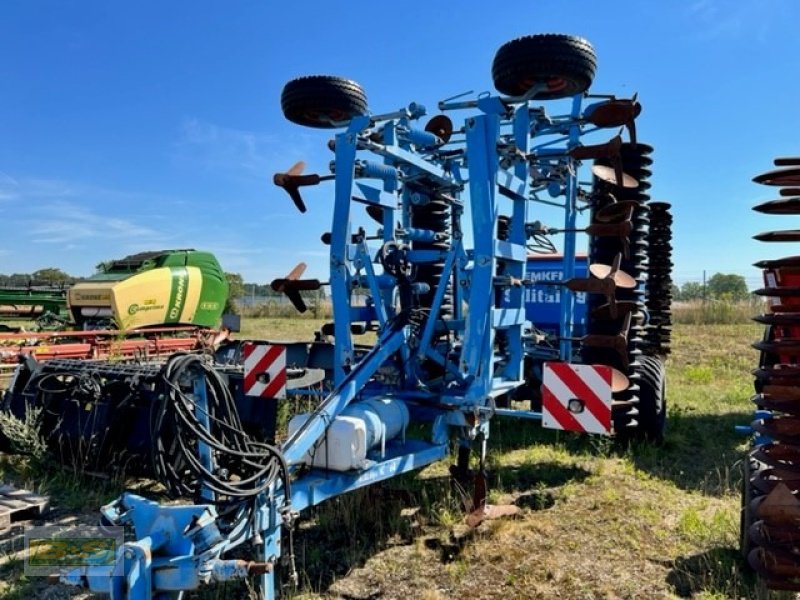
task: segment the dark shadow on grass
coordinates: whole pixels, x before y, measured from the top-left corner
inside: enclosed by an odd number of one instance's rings
[[[579,467],[549,462],[537,462],[511,467],[504,467],[490,471],[489,476],[490,488],[498,488],[506,492],[529,492],[537,489],[559,487],[571,482],[581,481],[590,475],[589,471]]]
[[[504,452],[536,445],[559,445],[569,452],[578,454],[630,456],[636,467],[656,477],[672,481],[681,489],[715,495],[738,490],[740,473],[737,465],[741,458],[740,448],[747,439],[734,431],[736,426],[750,424],[753,413],[745,411],[716,415],[698,414],[686,409],[670,409],[665,442],[659,446],[646,442],[636,442],[626,445],[612,442],[605,437],[543,429],[538,422],[501,417],[493,420],[490,445],[493,450]]]
[[[394,546],[411,544],[421,536],[433,535],[442,539],[425,540],[425,547],[439,550],[439,560],[449,563],[472,538],[461,533],[454,538],[454,531],[465,528],[462,501],[471,496],[472,490],[458,489],[449,476],[422,478],[412,473],[335,498],[305,513],[295,535],[295,552],[298,570],[302,575],[301,588],[325,594],[329,587],[381,551]],[[573,481],[585,479],[589,474],[585,469],[548,462],[540,462],[511,468],[503,467],[489,472],[490,490],[496,481],[501,480],[503,492],[514,492],[516,505],[531,510],[545,510],[555,503],[557,488]],[[446,525],[454,522],[459,524],[454,527]]]
[[[492,418],[489,446],[492,450],[504,452],[526,448],[536,445],[558,445],[573,453],[594,453],[601,449],[607,449],[611,444],[609,438],[602,436],[593,436],[585,434],[543,428],[540,422],[504,416]]]
[[[730,547],[717,547],[702,553],[684,557],[679,557],[669,563],[670,570],[665,580],[674,590],[675,594],[681,597],[692,597],[701,592],[718,594],[728,598],[749,598],[755,582],[754,574],[744,568],[744,563],[738,550]]]
[[[643,443],[633,444],[628,450],[636,467],[656,477],[673,481],[680,489],[714,495],[738,491],[741,476],[738,464],[741,459],[741,447],[746,441],[746,437],[736,433],[735,426],[749,424],[752,419],[752,413],[746,412],[727,413],[718,415],[697,414],[687,411],[670,411],[665,442],[660,446]]]

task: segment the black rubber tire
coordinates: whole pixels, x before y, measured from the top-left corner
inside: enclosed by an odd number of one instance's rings
[[[640,371],[641,375],[639,397],[639,410],[637,435],[641,439],[659,445],[663,443],[666,427],[666,411],[667,407],[666,394],[666,374],[664,364],[659,357],[641,356],[638,360],[641,364]]]
[[[330,129],[342,126],[356,116],[368,114],[366,93],[357,82],[340,77],[319,75],[302,77],[289,81],[284,87],[281,94],[281,105],[284,116],[290,121],[300,125],[316,128]]]
[[[549,89],[536,95],[537,99],[557,99],[585,92],[593,81],[596,69],[596,57],[593,47],[586,39],[575,36],[559,34],[537,34],[514,39],[501,46],[496,53],[492,66],[492,75],[495,87],[502,94],[517,96],[524,94],[536,83],[548,83]]]

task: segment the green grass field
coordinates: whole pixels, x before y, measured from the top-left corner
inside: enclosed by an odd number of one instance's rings
[[[491,502],[513,502],[524,508],[518,518],[486,522],[471,532],[462,523],[459,494],[451,489],[445,463],[334,500],[306,515],[300,524],[295,546],[302,587],[289,595],[298,598],[421,598],[429,600],[451,598],[722,598],[761,597],[764,592],[744,569],[738,551],[740,460],[747,440],[736,435],[734,425],[750,422],[752,380],[749,371],[757,364],[757,352],[748,347],[762,332],[756,325],[676,325],[668,368],[668,433],[664,447],[638,446],[623,450],[607,439],[552,432],[520,420],[497,419],[490,438]],[[56,514],[84,513],[117,494],[122,482],[102,482],[6,457],[0,465],[0,477],[54,495]],[[245,320],[241,337],[309,339],[319,320]],[[20,565],[13,561],[0,570],[0,597],[27,598],[44,587],[20,577]],[[189,597],[206,599],[247,597],[243,586],[227,585]]]

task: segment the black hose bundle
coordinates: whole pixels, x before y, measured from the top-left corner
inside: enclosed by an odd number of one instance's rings
[[[154,445],[153,451],[154,471],[171,496],[198,495],[203,488],[218,493],[217,503],[223,503],[227,500],[236,503],[253,497],[266,490],[279,478],[283,481],[286,503],[291,498],[288,468],[279,448],[253,439],[244,431],[231,393],[223,378],[203,355],[180,353],[170,358],[162,373],[169,394],[161,402],[154,404],[151,419],[151,432]],[[198,378],[205,378],[207,410],[202,412],[192,391],[192,384]],[[213,467],[210,471],[203,463],[199,454],[200,443],[210,448],[213,456]]]

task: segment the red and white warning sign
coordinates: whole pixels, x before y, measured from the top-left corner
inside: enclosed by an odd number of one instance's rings
[[[580,365],[552,362],[544,364],[542,391],[542,426],[549,428],[590,433],[610,434],[611,430],[612,380],[612,367],[600,365]]]
[[[268,398],[286,398],[286,346],[254,342],[246,342],[243,344],[244,372],[243,391],[245,395]]]

